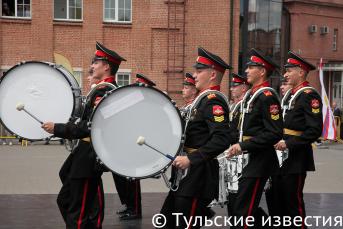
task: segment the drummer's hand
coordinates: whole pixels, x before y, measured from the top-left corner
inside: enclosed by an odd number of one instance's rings
[[[239,144],[235,144],[233,145],[228,149],[227,158],[230,158],[239,154],[241,154],[242,150]]]
[[[173,162],[173,164],[171,164],[177,168],[184,169],[186,169],[190,167],[190,161],[187,156],[177,156]]]
[[[47,132],[51,134],[55,133],[54,132],[54,125],[56,125],[52,122],[45,122],[47,123],[43,123],[41,127]]]
[[[284,151],[287,147],[287,145],[286,145],[284,140],[280,140],[277,144],[274,145],[274,148],[277,150]]]

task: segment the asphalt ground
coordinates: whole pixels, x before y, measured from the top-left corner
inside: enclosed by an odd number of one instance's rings
[[[50,145],[44,145],[44,142],[36,142],[27,146],[22,146],[15,144],[11,146],[5,145],[0,145],[0,229],[15,228],[21,229],[34,228],[61,229],[65,227],[56,204],[56,196],[61,186],[58,176],[59,169],[69,153],[66,148],[53,141]],[[343,175],[342,171],[343,157],[343,144],[330,144],[326,143],[315,150],[316,172],[308,173],[304,191],[307,215],[310,216],[343,217]],[[124,221],[119,221],[114,212],[121,207],[111,174],[106,172],[103,177],[106,200],[105,220],[103,225],[103,229],[118,228],[152,228],[151,222],[153,215],[159,212],[168,191],[162,179],[146,179],[141,181],[142,187],[142,196],[143,216],[142,220]],[[226,208],[215,207],[218,216],[226,216]],[[319,225],[311,228],[330,228],[327,226]],[[266,210],[264,199],[260,205]],[[209,228],[219,228],[214,226]]]

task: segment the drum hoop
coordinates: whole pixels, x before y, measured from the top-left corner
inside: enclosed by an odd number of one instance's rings
[[[119,90],[123,90],[123,88],[136,87],[145,87],[153,90],[161,94],[166,98],[173,104],[173,102],[171,98],[160,90],[153,87],[140,85],[136,84],[132,84],[128,85],[119,87],[114,90],[109,91],[107,96],[109,96]],[[163,172],[172,164],[171,160],[169,163],[156,173],[146,176],[129,177],[125,175],[118,173],[115,171],[113,171],[107,167],[105,163],[103,162],[108,169],[112,172],[118,175],[123,176],[127,178],[137,179],[141,179],[150,178],[162,173]],[[91,130],[94,115],[100,105],[105,99],[106,98],[102,99],[101,99],[97,106],[92,113],[90,119],[90,123],[89,127]],[[181,122],[181,137],[179,146],[176,154],[177,154],[181,151],[183,147],[182,140],[183,137],[182,134],[184,131],[184,126]],[[178,110],[174,104],[174,109],[176,110],[177,114],[181,121],[182,123],[182,118],[179,109]],[[92,142],[92,138],[90,134],[91,144],[93,145]],[[97,155],[96,151],[93,146],[93,150],[96,154]]]
[[[59,68],[64,68],[63,66],[54,64],[54,63],[49,62],[33,61],[23,61],[18,63],[5,72],[1,78],[0,79],[0,85],[7,75],[13,70],[22,65],[29,63],[37,63],[47,65],[55,69],[61,73],[68,83],[71,89],[73,86],[70,81],[66,76]],[[28,139],[19,135],[15,133],[7,127],[0,117],[0,122],[3,127],[11,134],[17,137],[28,140],[32,141],[32,142],[45,140],[45,138],[41,139]],[[71,117],[73,117],[75,113],[76,96],[72,89],[73,100],[73,107],[71,115]],[[77,82],[75,78],[74,78],[76,83],[77,83],[77,86],[79,86]],[[72,75],[68,70],[66,70],[68,73]]]

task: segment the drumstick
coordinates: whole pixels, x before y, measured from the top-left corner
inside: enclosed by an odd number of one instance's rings
[[[23,110],[24,111],[33,118],[41,124],[43,124],[43,122],[41,121],[36,117],[24,108],[26,106],[22,103],[18,103],[16,107],[17,110],[19,111]]]
[[[145,138],[143,136],[139,136],[137,140],[137,144],[139,145],[143,145],[143,144],[154,150],[162,155],[166,157],[172,161],[174,161],[175,158],[168,154],[163,153],[157,149],[151,146],[145,142]]]

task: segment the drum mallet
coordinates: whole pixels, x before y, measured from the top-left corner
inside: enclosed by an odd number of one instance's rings
[[[24,111],[33,118],[41,124],[43,124],[43,122],[41,121],[36,117],[24,108],[26,106],[22,103],[18,103],[16,107],[17,110],[19,111],[23,110]]]
[[[145,142],[145,138],[143,136],[139,136],[137,140],[137,144],[139,145],[143,145],[143,144],[154,150],[162,155],[166,157],[172,161],[174,161],[175,158],[172,156],[168,154],[163,153],[157,149],[151,146]]]

